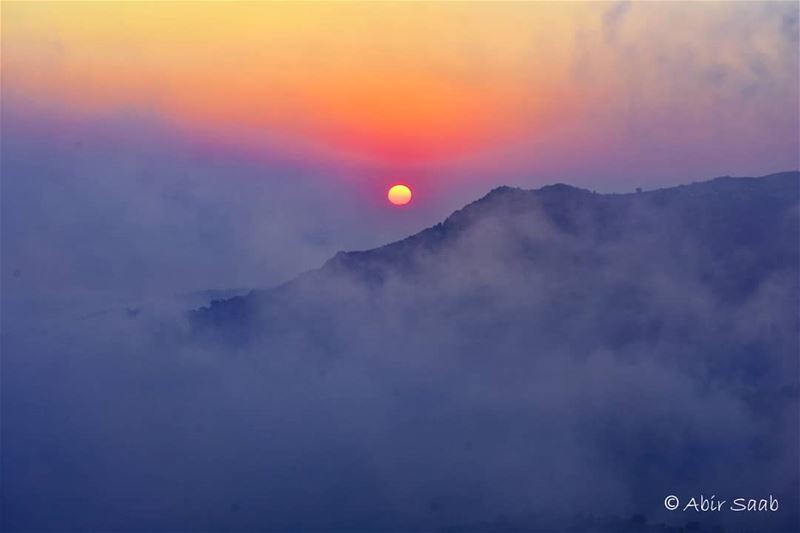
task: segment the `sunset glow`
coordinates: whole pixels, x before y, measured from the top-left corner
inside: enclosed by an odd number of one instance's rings
[[[704,2],[686,8],[683,3],[527,2],[494,3],[344,2],[6,2],[3,7],[3,97],[13,109],[70,118],[147,117],[188,140],[233,147],[251,154],[279,153],[323,167],[333,163],[380,165],[394,172],[433,167],[458,168],[468,157],[475,172],[579,175],[607,168],[609,174],[647,172],[653,158],[649,145],[660,145],[657,157],[680,162],[699,176],[724,171],[732,160],[741,171],[758,172],[794,166],[787,156],[797,125],[782,109],[796,104],[796,42],[779,30],[781,17],[791,16],[791,5]],[[429,172],[425,182],[451,183],[443,172]],[[763,141],[777,129],[786,142]],[[383,172],[364,179],[385,180]]]

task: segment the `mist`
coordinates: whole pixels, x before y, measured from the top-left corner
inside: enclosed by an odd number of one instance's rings
[[[165,299],[140,309],[120,306],[100,315],[63,317],[45,322],[15,319],[3,302],[3,454],[4,526],[11,530],[551,530],[604,530],[697,522],[704,528],[794,530],[798,519],[797,253],[797,174],[789,173],[759,180],[725,180],[636,195],[600,195],[559,185],[533,192],[501,188],[414,237],[372,251],[341,254],[285,285],[214,303],[187,315],[185,302]],[[723,499],[780,497],[779,514],[672,515],[662,507],[665,495],[699,496],[700,491]]]

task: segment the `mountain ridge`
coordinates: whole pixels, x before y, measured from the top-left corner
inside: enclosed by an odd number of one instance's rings
[[[503,185],[494,188],[482,197],[453,212],[441,222],[402,239],[367,250],[339,251],[318,268],[307,271],[284,283],[269,289],[258,289],[246,294],[227,299],[215,300],[208,305],[190,312],[190,317],[195,325],[203,314],[217,312],[226,306],[237,305],[273,294],[280,294],[295,285],[331,272],[357,271],[368,281],[380,284],[385,276],[385,270],[398,271],[410,267],[409,258],[420,252],[429,252],[457,238],[459,234],[486,217],[520,215],[540,207],[555,226],[567,236],[582,231],[595,231],[600,242],[617,237],[619,215],[637,207],[660,208],[676,204],[687,214],[719,201],[722,196],[735,199],[741,205],[747,206],[747,194],[755,193],[767,198],[799,196],[800,171],[788,171],[757,177],[738,177],[724,176],[683,185],[629,193],[599,193],[562,183],[551,184],[535,189],[525,189]],[[596,229],[579,228],[575,220],[591,210]]]
[[[563,183],[557,183],[546,185],[537,189],[526,189],[503,185],[494,188],[482,197],[453,212],[441,222],[402,239],[366,250],[340,251],[324,263],[321,268],[336,262],[337,258],[346,257],[356,257],[375,252],[382,251],[420,239],[434,231],[445,230],[450,226],[457,225],[474,215],[473,210],[480,208],[502,196],[512,194],[527,198],[542,197],[549,199],[562,199],[568,195],[589,196],[598,196],[611,199],[636,197],[642,199],[666,199],[677,191],[710,192],[703,189],[731,182],[739,182],[738,184],[752,184],[752,180],[762,180],[788,182],[794,182],[796,186],[800,175],[800,171],[787,171],[758,177],[742,177],[720,176],[709,180],[633,193],[600,193]]]
[[[273,405],[290,427],[306,429],[309,449],[317,450],[327,437],[321,427],[335,435],[333,448],[357,452],[346,464],[362,466],[360,499],[379,505],[369,480],[390,478],[416,498],[423,530],[441,530],[465,522],[464,513],[492,517],[502,509],[515,531],[555,530],[577,513],[601,514],[602,510],[634,509],[651,523],[673,524],[687,518],[664,510],[664,489],[687,495],[712,486],[716,494],[737,495],[751,486],[754,497],[770,494],[780,498],[783,514],[714,513],[696,517],[705,530],[797,530],[798,511],[783,502],[798,501],[798,325],[800,321],[800,172],[749,179],[725,178],[650,192],[604,195],[562,185],[530,191],[501,187],[456,212],[441,223],[401,241],[371,250],[338,254],[319,268],[271,290],[220,302],[190,313],[191,347],[247,366],[247,374],[268,399],[242,408],[248,414]],[[297,411],[276,400],[275,389],[308,402]],[[553,513],[559,502],[568,502],[565,513]],[[542,511],[560,517],[543,524]]]

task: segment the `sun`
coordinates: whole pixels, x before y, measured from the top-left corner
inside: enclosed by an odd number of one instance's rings
[[[411,189],[407,185],[401,184],[397,184],[390,188],[387,193],[387,198],[392,204],[400,206],[407,205],[411,200],[413,195]]]

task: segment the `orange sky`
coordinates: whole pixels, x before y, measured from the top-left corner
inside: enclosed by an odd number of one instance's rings
[[[153,112],[190,135],[211,132],[218,138],[280,139],[323,147],[341,154],[389,162],[420,162],[471,154],[524,139],[539,142],[581,137],[587,149],[608,149],[607,138],[632,134],[625,114],[635,114],[634,120],[683,131],[668,133],[678,140],[687,130],[711,137],[718,106],[742,110],[741,125],[750,127],[755,117],[770,119],[796,94],[797,76],[785,71],[790,58],[778,26],[787,6],[714,3],[615,4],[600,2],[459,3],[381,2],[3,2],[3,89],[6,97],[41,103],[69,112],[100,115],[120,110]],[[760,68],[775,78],[771,89],[748,102],[742,95],[749,84],[759,84],[764,76],[743,53],[756,53]]]
[[[573,96],[562,82],[568,68],[572,45],[568,38],[575,18],[595,9],[575,4],[492,4],[269,3],[15,3],[4,6],[4,17],[14,22],[4,25],[4,70],[11,80],[10,89],[90,111],[136,106],[154,109],[183,125],[276,130],[292,135],[309,136],[340,148],[390,156],[428,156],[469,149],[546,120],[548,114],[568,107]]]

